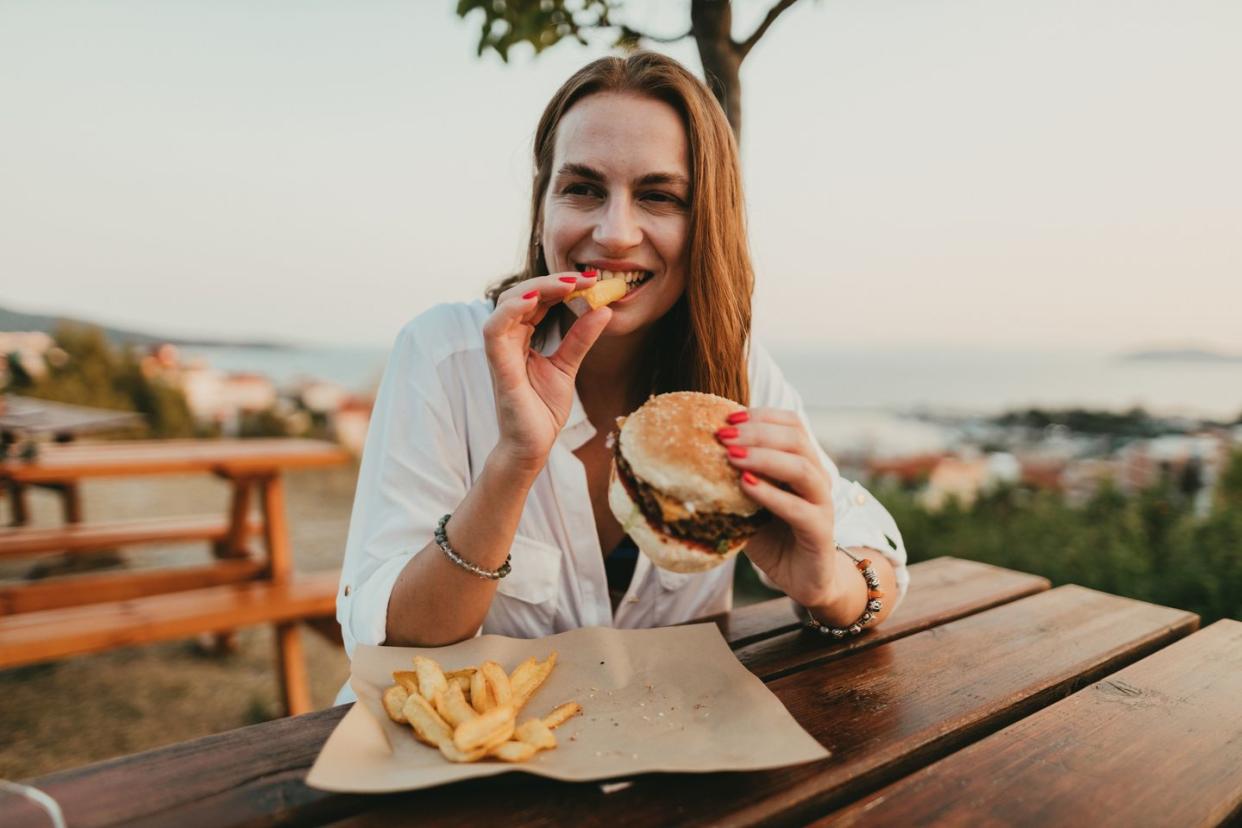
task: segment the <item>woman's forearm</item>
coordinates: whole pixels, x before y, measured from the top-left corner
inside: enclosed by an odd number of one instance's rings
[[[853,561],[840,552],[835,552],[837,572],[834,581],[837,586],[835,597],[825,605],[807,608],[815,619],[825,625],[842,627],[852,623],[859,618],[865,609],[868,598],[868,588],[865,580]],[[882,608],[868,626],[873,627],[882,622],[891,612],[897,595],[896,574],[891,563],[878,551],[863,547],[856,547],[849,550],[856,557],[870,560],[880,582],[880,589],[883,593]]]
[[[385,644],[396,646],[439,646],[471,638],[482,623],[494,598],[497,582],[474,575],[452,562],[440,550],[432,538],[425,547],[409,561],[397,578],[388,605]],[[491,571],[502,566],[511,548],[525,501],[538,471],[510,460],[499,448],[490,455],[479,477],[455,511],[446,529],[450,545],[463,559]]]

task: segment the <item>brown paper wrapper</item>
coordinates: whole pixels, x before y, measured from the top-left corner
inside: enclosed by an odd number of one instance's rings
[[[357,647],[353,658],[351,684],[359,699],[328,739],[307,778],[308,786],[340,792],[383,792],[419,789],[470,778],[518,771],[561,780],[583,781],[625,777],[648,772],[702,772],[769,769],[824,759],[830,754],[803,729],[761,681],[740,664],[713,623],[640,630],[585,628],[535,640],[486,635],[444,648]],[[433,656],[446,671],[494,660],[510,672],[529,655],[543,660],[553,649],[559,653],[554,672],[519,715],[518,720],[545,715],[562,702],[577,700],[585,711],[556,730],[558,747],[517,765],[491,760],[469,764],[450,764],[439,752],[416,741],[409,727],[392,722],[383,712],[379,695],[392,683],[391,672],[410,669],[413,655]]]

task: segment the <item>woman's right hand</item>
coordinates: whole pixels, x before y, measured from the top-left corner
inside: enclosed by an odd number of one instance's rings
[[[571,292],[593,285],[596,278],[570,272],[533,278],[516,284],[498,297],[497,305],[483,329],[486,352],[494,388],[500,434],[499,449],[507,453],[508,460],[532,471],[541,469],[558,435],[568,418],[574,396],[574,382],[581,362],[611,319],[612,310],[605,307],[588,312],[574,322],[554,353],[546,357],[530,347],[536,326],[553,306],[559,303]]]

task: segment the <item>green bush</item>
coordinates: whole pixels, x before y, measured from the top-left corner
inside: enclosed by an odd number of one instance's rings
[[[985,495],[967,508],[954,501],[939,511],[927,511],[910,492],[894,487],[877,489],[876,495],[890,510],[902,530],[911,562],[947,555],[985,562],[1048,577],[1054,585],[1071,583],[1199,613],[1204,625],[1222,618],[1242,618],[1242,452],[1236,452],[1219,482],[1212,514],[1202,519],[1194,514],[1191,499],[1171,480],[1130,497],[1107,485],[1081,506],[1070,505],[1058,494],[1008,486]]]

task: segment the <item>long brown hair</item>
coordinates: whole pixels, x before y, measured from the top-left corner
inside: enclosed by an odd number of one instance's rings
[[[625,58],[605,57],[588,64],[568,79],[552,98],[539,120],[534,142],[534,180],[532,190],[531,231],[524,270],[488,288],[487,295],[494,303],[501,292],[516,282],[550,273],[538,235],[542,226],[543,201],[550,182],[557,129],[563,117],[575,103],[592,94],[608,92],[644,95],[671,105],[680,115],[689,143],[690,189],[687,280],[684,294],[657,325],[637,376],[643,387],[635,389],[639,402],[649,394],[678,390],[696,390],[720,395],[745,405],[749,403],[746,348],[751,325],[754,278],[748,247],[737,143],[721,108],[706,86],[675,60],[657,53],[640,51]],[[536,332],[540,341],[550,325],[562,323],[563,313],[548,313]]]

